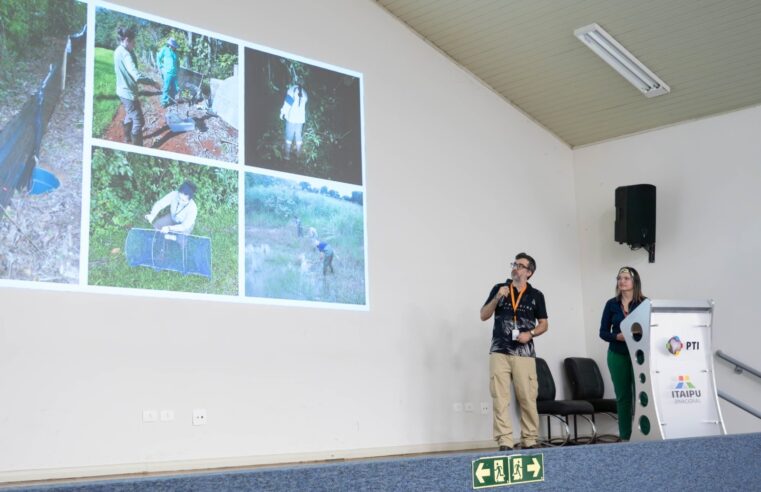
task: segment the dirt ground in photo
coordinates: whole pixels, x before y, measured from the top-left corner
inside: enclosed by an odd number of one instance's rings
[[[143,145],[147,147],[233,163],[238,161],[238,131],[221,118],[205,110],[205,100],[196,105],[184,102],[164,108],[160,105],[161,91],[144,85],[140,98],[145,120],[145,126],[143,130],[144,140]],[[120,105],[112,121],[101,138],[112,141],[126,142],[122,123],[124,119],[124,106]],[[183,132],[172,132],[166,121],[166,114],[174,114],[183,119],[188,118],[193,120],[196,129]],[[152,79],[161,83],[161,77],[157,72],[148,73]]]
[[[81,221],[84,99],[84,51],[74,57],[68,72],[67,84],[43,136],[38,167],[51,172],[60,180],[59,188],[46,194],[31,196],[23,192],[16,192],[0,218],[0,278],[49,282],[77,283],[79,278],[79,264]],[[45,68],[31,67],[18,75],[19,85],[31,91],[37,88],[47,72],[48,64],[37,62]],[[50,49],[50,60],[62,52],[64,44],[60,44]],[[3,116],[3,125],[10,119]],[[24,104],[22,99],[15,112]]]

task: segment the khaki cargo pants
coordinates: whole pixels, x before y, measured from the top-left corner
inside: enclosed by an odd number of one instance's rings
[[[513,447],[513,439],[512,424],[510,415],[511,383],[515,389],[516,399],[520,407],[521,433],[521,443],[523,447],[536,445],[538,436],[539,419],[536,404],[538,389],[535,358],[531,357],[507,355],[499,353],[490,353],[490,390],[493,401],[493,433],[495,441],[501,446],[508,446]]]

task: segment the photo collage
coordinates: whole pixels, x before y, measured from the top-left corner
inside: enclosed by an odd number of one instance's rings
[[[362,105],[362,75],[358,73],[201,30],[104,2],[41,0],[1,14],[22,26],[23,36],[9,30],[0,34],[1,60],[24,67],[20,75],[0,69],[0,93],[10,102],[0,114],[0,285],[196,298],[334,307],[367,308],[366,226]]]

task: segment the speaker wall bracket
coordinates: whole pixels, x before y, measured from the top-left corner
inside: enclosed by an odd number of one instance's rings
[[[653,244],[645,245],[645,247],[648,252],[649,259],[649,263],[654,263],[655,261],[655,243],[651,243]]]
[[[648,252],[649,263],[655,263],[655,243],[650,244],[629,244],[629,248],[633,251],[637,250],[644,249]]]

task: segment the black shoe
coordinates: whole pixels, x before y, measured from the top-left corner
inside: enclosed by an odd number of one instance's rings
[[[125,143],[132,143],[132,134],[131,136],[132,128],[132,122],[130,121],[131,122],[123,123],[123,125],[124,139]]]
[[[512,451],[513,449],[512,447],[504,445],[500,445],[499,447],[499,451]]]
[[[529,446],[522,446],[522,449],[539,449],[543,447],[537,443]]]

